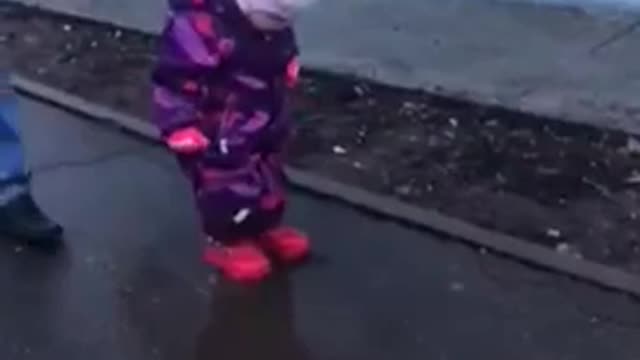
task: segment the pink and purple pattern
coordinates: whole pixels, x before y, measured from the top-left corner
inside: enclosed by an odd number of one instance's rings
[[[279,224],[284,208],[284,176],[279,159],[288,134],[289,121],[284,112],[287,67],[297,56],[296,41],[291,28],[275,33],[265,34],[255,29],[240,11],[234,0],[170,0],[171,12],[162,35],[158,59],[153,75],[153,121],[165,135],[187,126],[197,126],[212,142],[203,154],[196,156],[177,156],[183,169],[192,182],[205,232],[218,241],[228,241],[247,236],[254,236]],[[249,216],[238,222],[237,214],[248,212]]]

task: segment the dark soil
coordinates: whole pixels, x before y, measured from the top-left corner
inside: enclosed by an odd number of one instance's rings
[[[570,256],[578,256],[640,272],[640,200],[640,142],[624,134],[440,97],[417,91],[387,87],[359,79],[306,71],[302,87],[295,95],[295,111],[298,127],[290,162],[293,166],[306,169],[383,194],[390,194],[409,202],[551,247]],[[18,71],[25,76],[142,117],[146,117],[149,94],[148,74],[154,54],[154,39],[147,35],[121,30],[110,26],[54,15],[15,5],[1,4],[0,9],[0,55],[12,59]]]

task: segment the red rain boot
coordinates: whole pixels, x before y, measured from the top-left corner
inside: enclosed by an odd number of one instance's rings
[[[271,271],[271,265],[269,260],[262,251],[262,250],[252,243],[244,240],[233,245],[208,245],[205,249],[203,259],[205,263],[219,270],[225,276],[232,280],[239,281],[259,281],[267,277]]]
[[[291,263],[300,261],[307,257],[310,251],[310,244],[307,236],[294,229],[286,227],[281,227],[269,231],[261,237],[261,244],[265,250],[274,255],[280,261]]]

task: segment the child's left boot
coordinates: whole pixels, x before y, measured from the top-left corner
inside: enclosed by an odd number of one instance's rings
[[[303,260],[310,254],[310,242],[308,236],[290,227],[278,227],[264,233],[260,238],[260,244],[264,249],[278,260],[287,263],[295,263]]]
[[[250,241],[242,241],[231,245],[211,244],[207,245],[203,255],[203,259],[205,263],[220,271],[226,277],[232,280],[242,282],[257,282],[262,280],[270,274],[271,270],[270,262],[264,253],[262,249]]]

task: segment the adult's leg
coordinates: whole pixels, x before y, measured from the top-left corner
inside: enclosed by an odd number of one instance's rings
[[[62,235],[62,228],[46,216],[36,204],[30,192],[29,177],[25,169],[24,154],[18,128],[18,110],[17,97],[10,87],[5,79],[0,78],[0,236],[22,240],[34,245],[47,247],[59,245]]]

